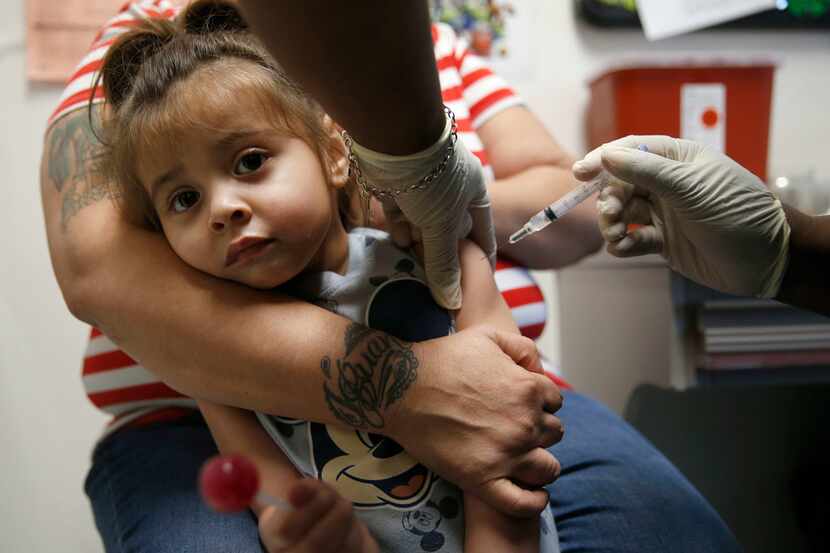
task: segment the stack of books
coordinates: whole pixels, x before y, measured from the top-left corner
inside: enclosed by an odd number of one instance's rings
[[[791,367],[830,367],[830,318],[768,300],[742,300],[728,301],[704,301],[698,311],[698,328],[700,343],[697,368],[710,371],[752,369],[775,369]]]

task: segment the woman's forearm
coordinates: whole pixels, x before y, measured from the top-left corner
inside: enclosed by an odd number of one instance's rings
[[[184,265],[163,242],[156,242],[151,234],[142,235],[125,228],[117,239],[118,251],[111,251],[83,287],[92,293],[83,300],[85,310],[105,334],[167,384],[186,395],[244,408],[282,415],[334,422],[321,393],[325,380],[320,369],[321,359],[341,356],[343,339],[349,322],[324,310],[277,293],[267,294],[202,274]]]
[[[368,342],[355,345],[347,341],[352,323],[318,307],[277,294],[265,293],[205,275],[187,266],[171,250],[161,235],[127,223],[107,193],[107,184],[96,180],[94,171],[95,139],[89,129],[86,110],[80,110],[58,121],[47,135],[41,171],[41,192],[48,239],[55,274],[70,311],[78,318],[95,325],[168,385],[189,396],[244,408],[329,423],[342,422],[343,411],[332,410],[327,388],[337,396],[344,395],[337,387],[337,362],[346,360],[346,346],[352,346],[351,355],[358,355]],[[320,366],[326,362],[336,366],[327,373]],[[352,421],[356,427],[368,422],[357,417]],[[392,348],[407,346],[390,342]]]
[[[830,293],[828,293],[827,275],[830,268],[830,216],[813,216],[805,214],[788,206],[784,207],[791,229],[788,265],[776,300],[800,307],[808,309],[830,316]]]

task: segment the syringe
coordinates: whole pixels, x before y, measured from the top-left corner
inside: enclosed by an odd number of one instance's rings
[[[597,176],[574,189],[536,214],[520,229],[510,236],[508,242],[514,244],[526,237],[542,230],[548,226],[551,222],[555,221],[596,192],[600,191],[604,187],[607,180],[607,173],[603,170]]]

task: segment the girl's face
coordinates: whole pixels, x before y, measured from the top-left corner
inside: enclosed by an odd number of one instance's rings
[[[241,99],[212,110],[206,128],[222,128],[222,132],[212,133],[201,130],[184,130],[176,136],[177,147],[143,156],[139,163],[139,176],[158,214],[164,232],[173,250],[190,265],[210,274],[262,289],[274,288],[306,270],[330,270],[342,272],[347,261],[347,237],[338,216],[336,191],[326,178],[326,170],[316,153],[302,139],[274,129],[263,109]]]

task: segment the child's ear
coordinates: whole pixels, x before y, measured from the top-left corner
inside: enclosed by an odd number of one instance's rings
[[[349,162],[347,149],[342,137],[340,128],[328,115],[324,115],[323,125],[327,135],[326,156],[326,161],[330,176],[330,181],[335,188],[343,188],[347,183],[349,179]]]

